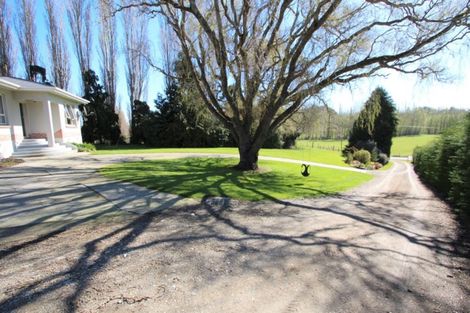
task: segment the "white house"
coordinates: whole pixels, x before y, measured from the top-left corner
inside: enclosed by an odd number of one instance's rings
[[[67,143],[82,143],[78,105],[90,103],[89,101],[56,87],[16,78],[0,76],[0,158],[5,158],[19,153],[21,147],[34,142],[43,144],[38,146],[44,146],[43,150],[48,147],[50,151],[58,151]]]

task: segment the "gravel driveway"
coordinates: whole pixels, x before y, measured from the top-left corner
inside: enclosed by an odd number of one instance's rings
[[[0,187],[0,222],[28,213],[21,211],[30,209],[51,210],[51,202],[57,210],[68,203],[76,203],[75,210],[63,212],[55,219],[49,214],[46,222],[34,220],[17,227],[6,226],[0,229],[0,312],[333,312],[470,312],[470,290],[468,249],[458,237],[458,227],[448,207],[432,195],[418,180],[408,163],[399,161],[388,171],[379,173],[375,179],[359,188],[337,197],[288,201],[248,203],[221,199],[206,199],[199,203],[161,207],[157,213],[133,214],[114,209],[124,199],[117,196],[111,201],[83,182],[93,178],[95,168],[121,159],[91,160],[82,159],[69,168],[66,162],[54,166],[57,175],[68,176],[67,180],[43,172],[40,168],[5,172]]]

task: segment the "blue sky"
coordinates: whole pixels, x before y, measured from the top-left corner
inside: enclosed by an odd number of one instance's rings
[[[336,86],[325,91],[323,95],[331,107],[338,111],[358,111],[367,99],[372,91],[378,86],[384,87],[389,93],[400,110],[407,108],[426,106],[437,108],[444,108],[455,107],[465,109],[470,109],[470,54],[467,46],[460,45],[454,47],[439,56],[439,63],[447,69],[447,75],[449,79],[445,82],[435,80],[431,78],[422,80],[413,75],[406,75],[392,72],[385,78],[363,79],[347,86]],[[43,0],[36,0],[36,22],[39,52],[40,56],[40,65],[50,69],[50,64],[46,39],[47,33],[45,23],[45,13]],[[154,69],[150,68],[145,99],[151,105],[159,92],[163,92],[164,86],[164,76]],[[124,59],[121,55],[118,60],[118,100],[123,107],[128,106],[128,100],[124,68]],[[154,18],[149,24],[149,36],[154,61],[158,64],[161,59],[159,52],[160,48],[158,22]],[[98,32],[95,31],[92,69],[99,73]],[[68,44],[71,57],[71,73],[79,73],[78,65],[73,51],[68,28]],[[80,93],[78,75],[72,75],[71,83],[69,89],[75,93]],[[120,41],[123,28],[121,16],[118,16],[118,36]],[[23,76],[23,66],[19,57],[16,76]],[[17,0],[7,0],[10,7],[15,15],[16,13]],[[99,26],[95,21],[93,27],[97,30]],[[17,52],[19,48],[15,38]]]

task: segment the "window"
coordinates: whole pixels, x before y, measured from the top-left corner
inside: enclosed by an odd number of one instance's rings
[[[6,111],[4,103],[4,100],[1,94],[0,96],[0,125],[3,124],[7,124],[7,120]]]
[[[76,119],[73,110],[72,106],[68,105],[65,105],[65,115],[66,123],[67,125],[71,125],[75,126],[76,124]]]

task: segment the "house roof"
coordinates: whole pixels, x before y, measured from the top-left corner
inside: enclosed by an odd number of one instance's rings
[[[15,91],[26,91],[43,92],[47,93],[69,100],[80,103],[87,104],[89,103],[89,101],[73,94],[60,88],[54,86],[50,86],[22,79],[3,76],[0,76],[0,87],[10,90]]]

